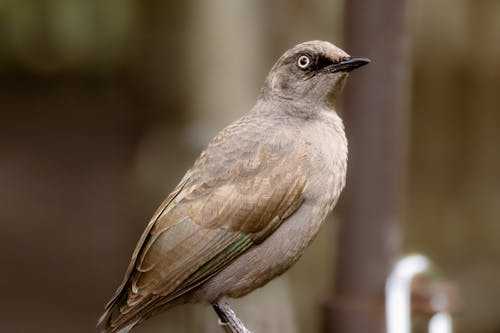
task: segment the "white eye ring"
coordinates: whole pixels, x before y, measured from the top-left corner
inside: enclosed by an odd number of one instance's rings
[[[298,58],[297,62],[297,66],[301,69],[305,69],[309,67],[311,63],[311,58],[307,55],[302,55]]]

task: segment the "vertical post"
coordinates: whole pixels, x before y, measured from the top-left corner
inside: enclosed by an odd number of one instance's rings
[[[408,110],[407,99],[409,91],[409,38],[407,26],[407,0],[348,0],[346,4],[346,49],[350,54],[366,56],[373,60],[370,65],[353,74],[346,90],[343,116],[349,141],[349,164],[347,184],[341,203],[342,222],[339,232],[339,249],[333,297],[326,312],[325,332],[347,333],[384,332],[384,285],[392,264],[398,253],[400,237],[400,213],[403,195],[408,126],[407,122]]]

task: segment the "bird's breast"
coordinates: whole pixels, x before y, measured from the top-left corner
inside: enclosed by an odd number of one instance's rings
[[[315,202],[328,213],[334,206],[345,184],[347,164],[347,142],[342,121],[336,113],[329,111],[324,113],[318,121],[312,122],[308,125],[302,138],[306,142],[308,154],[307,159],[309,174],[309,180],[306,190],[306,197]]]

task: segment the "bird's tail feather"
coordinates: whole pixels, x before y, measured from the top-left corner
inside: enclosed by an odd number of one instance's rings
[[[131,323],[124,327],[118,328],[114,328],[106,327],[101,330],[101,333],[126,333],[130,331],[138,322],[138,320]]]

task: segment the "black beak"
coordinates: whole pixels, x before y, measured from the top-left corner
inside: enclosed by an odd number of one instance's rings
[[[363,57],[348,57],[341,60],[341,61],[330,66],[330,69],[331,73],[342,72],[349,72],[355,69],[370,63],[370,59]]]

